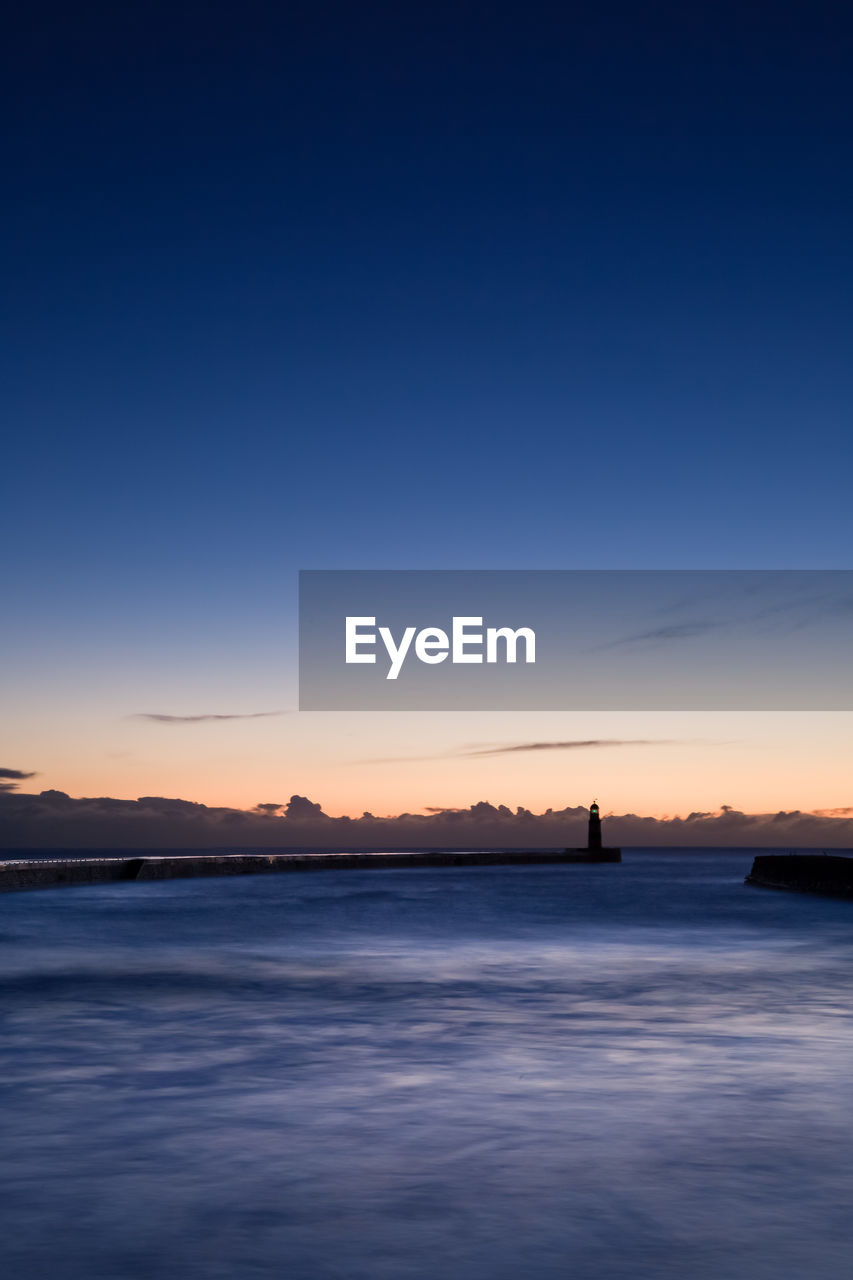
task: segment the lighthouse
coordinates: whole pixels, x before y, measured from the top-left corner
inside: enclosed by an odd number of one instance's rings
[[[614,862],[621,863],[621,849],[614,847],[603,846],[602,840],[601,819],[598,801],[594,800],[589,809],[588,828],[588,839],[586,847],[568,847],[563,852],[567,860],[571,861],[595,863]],[[574,809],[575,814],[584,810]]]
[[[594,800],[590,808],[589,815],[588,838],[588,850],[601,850],[602,846],[601,823],[598,803]]]

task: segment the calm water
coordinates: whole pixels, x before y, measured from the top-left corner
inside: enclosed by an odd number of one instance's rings
[[[92,887],[7,895],[0,899],[3,1115],[0,1263],[13,1280],[197,1278],[532,1280],[707,1280],[850,1280],[853,1187],[853,905],[743,887],[750,853],[627,854],[622,866],[356,872]]]

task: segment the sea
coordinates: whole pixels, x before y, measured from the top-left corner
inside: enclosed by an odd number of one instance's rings
[[[90,886],[5,894],[0,899],[0,1082],[3,1134],[0,1158],[0,1270],[12,1280],[661,1280],[849,1280],[853,1263],[853,903],[745,887],[752,851],[625,850],[622,864],[350,871]]]

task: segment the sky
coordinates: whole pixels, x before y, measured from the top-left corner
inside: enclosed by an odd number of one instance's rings
[[[541,810],[601,800],[605,811],[659,815],[734,806],[750,813],[850,805],[851,713],[296,712],[296,572],[315,568],[850,568],[852,126],[853,18],[838,5],[430,4],[131,3],[33,6],[10,15],[3,52],[3,463],[0,478],[4,554],[0,760],[22,790],[58,789],[74,796],[163,796],[240,809],[303,794],[332,814],[419,812],[486,801]]]

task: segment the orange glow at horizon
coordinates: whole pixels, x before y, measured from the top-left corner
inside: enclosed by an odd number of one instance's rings
[[[843,808],[852,802],[848,768],[853,715],[846,713],[751,713],[559,715],[437,714],[355,715],[321,713],[215,724],[164,725],[116,719],[82,725],[73,717],[47,734],[36,719],[16,728],[14,764],[38,773],[19,790],[59,789],[75,796],[111,796],[127,800],[150,794],[249,810],[259,803],[286,804],[292,794],[305,795],[332,816],[421,814],[432,808],[464,809],[480,801],[535,812],[587,805],[596,794],[606,813],[685,817],[695,811],[715,813],[725,804],[749,813]],[[525,745],[592,741],[609,745],[543,746],[529,750],[505,750]]]

